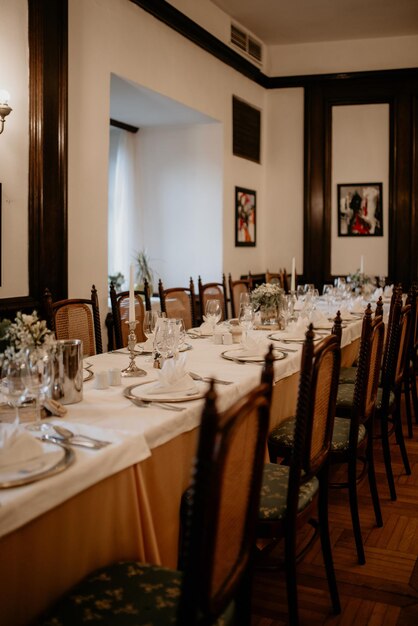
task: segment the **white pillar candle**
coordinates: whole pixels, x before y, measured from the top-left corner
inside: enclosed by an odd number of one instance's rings
[[[129,300],[129,322],[135,321],[135,306],[134,283],[134,266],[132,263],[130,266],[130,277]]]
[[[293,257],[292,260],[291,279],[291,292],[294,292],[296,289],[295,281],[296,281],[295,262],[295,257]]]
[[[360,274],[363,274],[364,272],[364,257],[365,256],[361,255],[360,262]]]

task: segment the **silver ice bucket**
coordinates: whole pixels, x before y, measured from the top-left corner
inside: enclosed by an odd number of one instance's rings
[[[76,403],[82,400],[83,396],[83,345],[81,340],[76,339],[70,340],[57,340],[56,345],[55,370],[53,393],[53,398],[64,404],[69,404]]]

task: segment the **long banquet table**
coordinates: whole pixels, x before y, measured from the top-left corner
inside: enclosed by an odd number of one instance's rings
[[[84,384],[84,396],[82,402],[66,406],[68,411],[63,419],[55,418],[50,420],[77,431],[112,441],[112,445],[98,451],[75,448],[75,463],[61,473],[30,485],[0,491],[0,559],[1,623],[8,626],[27,624],[65,591],[93,569],[120,559],[134,559],[176,567],[180,498],[189,483],[203,399],[181,403],[186,409],[178,413],[155,407],[139,408],[123,396],[123,387],[146,378],[127,379],[120,385],[103,390],[94,389],[94,379]],[[223,359],[221,354],[227,347],[215,344],[209,339],[189,339],[192,349],[187,352],[187,367],[192,371],[233,381],[229,386],[217,386],[219,410],[223,410],[260,381],[260,364],[239,364]],[[301,347],[296,344],[286,346],[298,350],[287,354],[284,360],[276,361],[271,417],[271,427],[295,411]],[[361,322],[356,320],[343,329],[343,365],[351,365],[357,353]],[[122,351],[89,357],[94,372],[127,366],[129,356]],[[147,371],[147,379],[157,378],[157,372],[142,354],[135,361]],[[260,331],[268,347],[267,333]]]

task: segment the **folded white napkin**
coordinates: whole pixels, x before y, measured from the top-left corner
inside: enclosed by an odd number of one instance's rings
[[[291,322],[287,325],[286,331],[283,335],[283,338],[293,338],[304,339],[309,324],[307,320],[301,317],[299,317],[297,321]]]
[[[265,341],[256,339],[248,334],[247,335],[246,339],[242,342],[240,347],[239,356],[255,356],[264,355],[267,351]]]
[[[380,288],[375,289],[374,293],[372,294],[372,298],[370,298],[374,301],[376,301],[380,298],[379,297],[383,296],[383,289],[379,287]]]
[[[5,467],[12,464],[24,462],[39,456],[43,453],[42,443],[16,422],[11,424],[0,424],[0,467]]]
[[[351,307],[351,311],[354,313],[358,313],[363,314],[365,309],[365,304],[363,299],[360,295],[359,297],[355,298],[353,302]]]
[[[206,317],[204,315],[203,318],[204,321],[201,325],[199,329],[201,334],[213,334],[213,327],[211,323],[207,321]]]
[[[351,311],[346,307],[348,306],[343,306],[338,310],[340,310],[341,318],[344,319],[353,319],[351,315]]]
[[[150,389],[147,393],[152,394],[185,391],[198,391],[198,388],[192,378],[186,371],[186,355],[184,354],[177,359],[170,359],[166,360],[162,368],[158,373],[159,380],[157,384]]]
[[[317,309],[314,309],[311,313],[309,317],[309,322],[311,322],[314,326],[315,327],[329,328],[333,325],[332,324],[321,310]]]

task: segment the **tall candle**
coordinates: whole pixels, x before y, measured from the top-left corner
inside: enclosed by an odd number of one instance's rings
[[[134,266],[132,263],[130,266],[130,277],[129,300],[129,322],[135,321],[135,306],[134,283]]]
[[[361,255],[360,262],[360,274],[363,274],[364,272],[364,257],[365,256]]]
[[[293,292],[296,290],[296,286],[295,284],[296,280],[295,261],[295,257],[293,257],[292,260],[291,279],[291,292]]]

